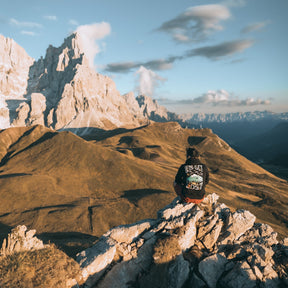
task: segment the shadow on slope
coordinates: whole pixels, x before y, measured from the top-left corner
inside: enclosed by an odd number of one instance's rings
[[[188,144],[191,146],[196,146],[205,140],[207,137],[191,136],[189,136],[187,142],[188,140]]]
[[[33,174],[21,173],[11,173],[13,174],[8,174],[0,175],[0,179],[11,178],[25,176],[30,176]],[[1,167],[1,163],[0,165]]]
[[[158,194],[171,194],[169,193],[171,192],[158,189],[136,189],[134,190],[130,190],[124,191],[124,195],[120,197],[126,199],[130,202],[137,206],[137,202],[141,199],[149,195]]]
[[[57,232],[55,233],[43,233],[36,235],[39,239],[43,241],[44,244],[52,243],[54,244],[66,253],[69,257],[76,258],[76,254],[92,246],[99,238],[95,236],[89,234],[77,232]]]
[[[60,132],[63,131],[69,131],[79,136],[85,140],[88,141],[93,141],[91,140],[99,141],[104,140],[111,137],[129,132],[132,132],[136,130],[141,129],[149,125],[145,125],[135,128],[128,129],[126,128],[118,128],[111,130],[107,130],[99,128],[91,127],[71,128],[65,128],[60,130]]]
[[[1,249],[3,241],[11,231],[11,229],[14,228],[1,222],[0,223],[0,249]]]

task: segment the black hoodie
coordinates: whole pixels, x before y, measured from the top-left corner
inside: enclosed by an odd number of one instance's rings
[[[186,161],[185,164],[181,165],[177,173],[175,178],[175,182],[183,187],[182,193],[185,197],[189,197],[191,199],[202,199],[205,194],[205,187],[209,181],[209,173],[206,165],[200,162],[199,158],[193,158],[189,157]]]

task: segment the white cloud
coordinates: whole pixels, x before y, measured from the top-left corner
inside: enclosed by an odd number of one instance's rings
[[[46,20],[57,21],[57,16],[53,15],[45,15],[47,16],[43,16],[43,18],[48,19]]]
[[[228,91],[222,89],[217,91],[210,90],[206,93],[199,97],[194,99],[193,102],[196,103],[218,103],[224,101],[228,101],[230,96]]]
[[[217,4],[213,4],[209,5],[205,5],[190,7],[184,12],[172,19],[163,23],[158,30],[166,32],[172,35],[173,39],[179,42],[202,41],[206,39],[208,35],[215,32],[223,29],[223,27],[220,23],[223,21],[228,20],[231,16],[230,12],[226,6]]]
[[[182,101],[184,104],[184,102],[188,104],[210,104],[214,106],[246,106],[265,105],[269,105],[271,104],[270,100],[265,100],[250,98],[245,99],[241,100],[237,98],[233,97],[233,95],[227,91],[223,89],[215,91],[216,90],[210,90],[206,93],[194,99],[186,101]]]
[[[41,24],[34,22],[27,22],[23,21],[23,22],[17,20],[13,18],[12,17],[9,21],[10,25],[13,25],[19,27],[36,28],[41,28],[42,26]]]
[[[177,42],[183,42],[181,43],[188,42],[190,41],[190,38],[187,36],[180,33],[174,33],[176,34],[172,35],[174,40]]]
[[[149,69],[147,69],[143,66],[139,66],[141,67],[134,73],[137,77],[136,82],[137,80],[137,84],[136,89],[139,94],[140,95],[153,96],[155,88],[165,81],[167,80],[157,74],[153,71]]]
[[[36,35],[36,33],[32,31],[21,30],[23,31],[19,32],[23,35],[34,36]]]
[[[88,25],[82,25],[78,27],[77,27],[76,31],[80,36],[82,43],[82,47],[84,51],[84,53],[88,59],[91,67],[94,67],[94,59],[97,54],[101,51],[99,40],[103,39],[111,33],[111,29],[110,24],[105,22],[100,22],[102,23],[95,23]],[[102,44],[102,48],[104,46],[103,42]]]
[[[271,21],[265,21],[263,22],[259,22],[251,24],[243,28],[241,32],[244,33],[249,33],[261,30],[267,26],[270,22]]]

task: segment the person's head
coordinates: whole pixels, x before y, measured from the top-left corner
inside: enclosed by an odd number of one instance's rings
[[[186,154],[187,158],[199,158],[200,156],[199,152],[195,148],[189,147],[188,149],[187,147]]]

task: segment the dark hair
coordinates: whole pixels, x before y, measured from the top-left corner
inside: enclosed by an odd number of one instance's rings
[[[198,158],[200,155],[198,151],[199,150],[197,150],[194,148],[190,147],[186,149],[186,154],[188,159],[188,157],[194,158]]]

